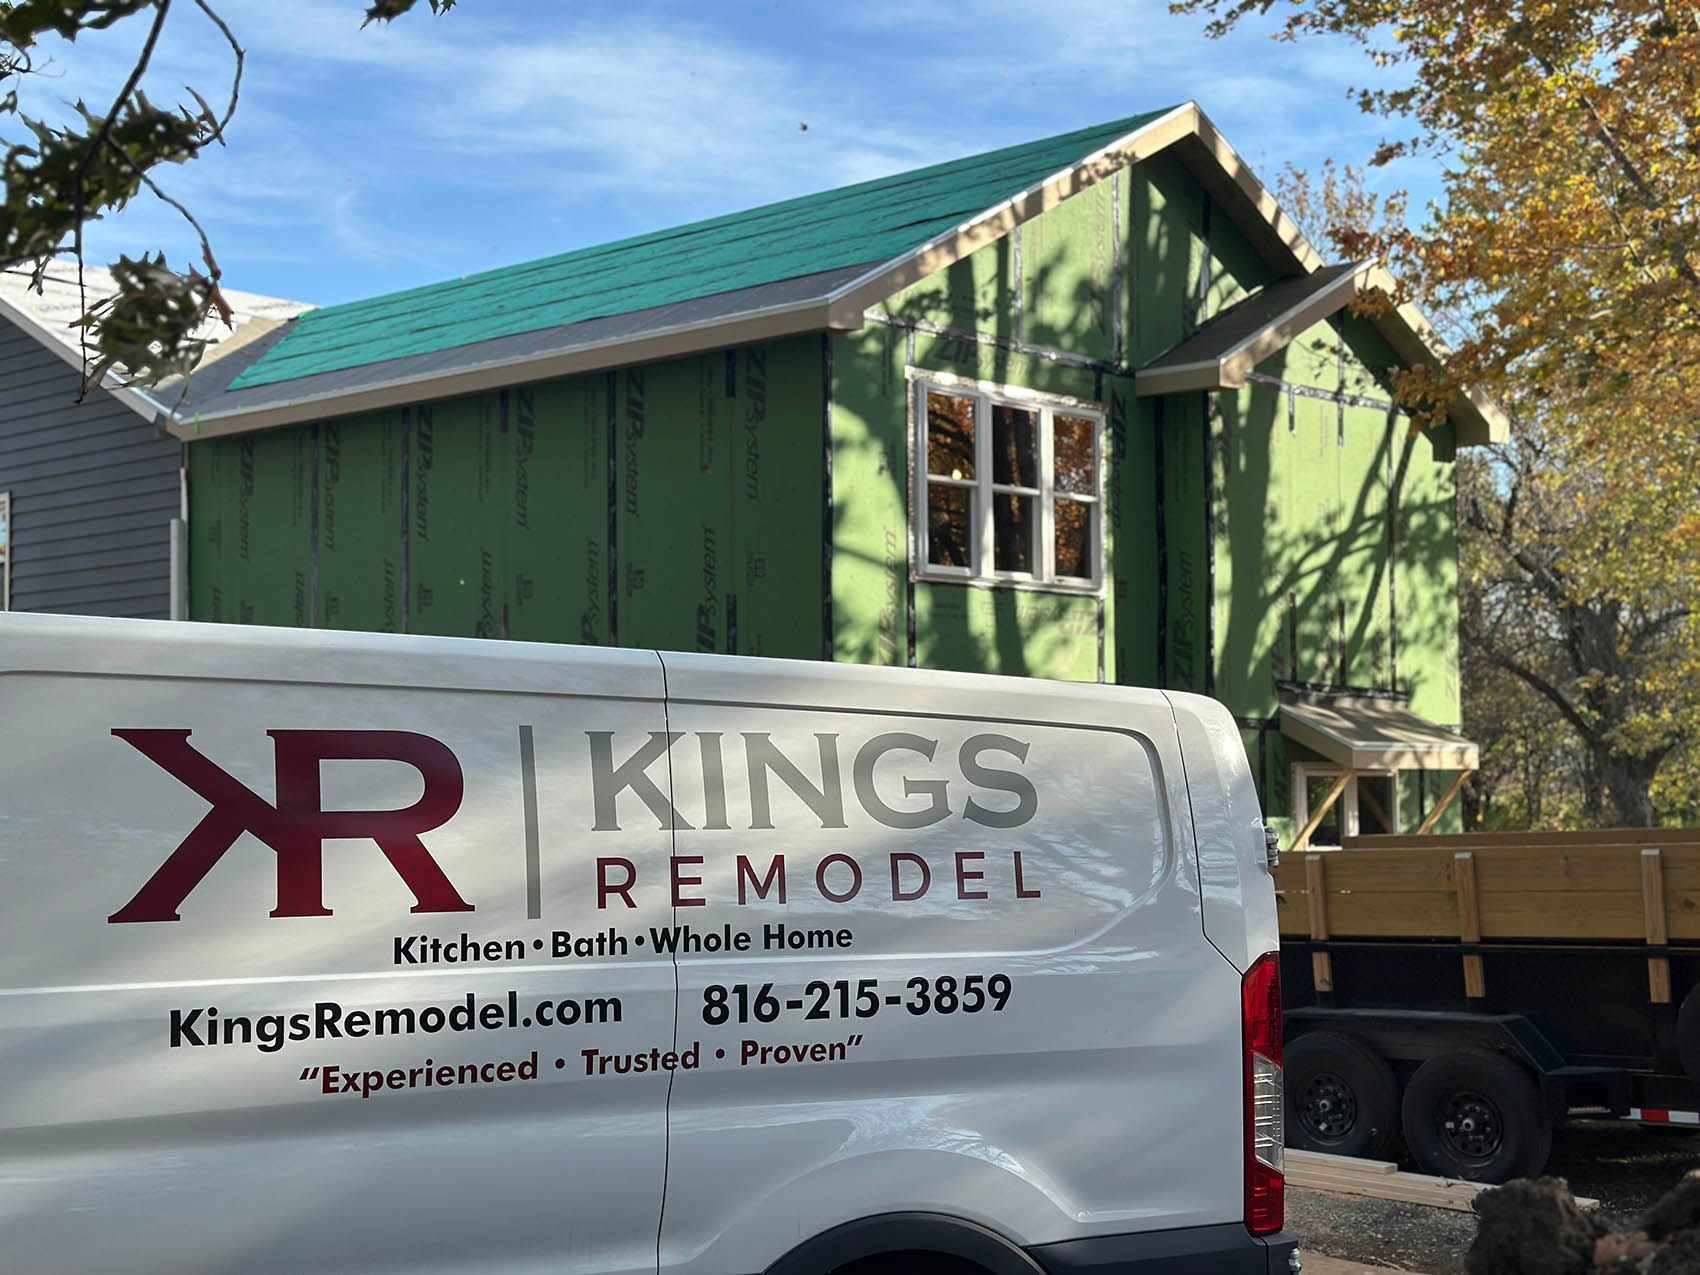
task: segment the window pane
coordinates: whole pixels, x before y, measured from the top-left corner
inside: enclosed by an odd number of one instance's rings
[[[1008,493],[993,493],[994,555],[995,568],[999,571],[1033,573],[1033,554],[1036,498]]]
[[[995,403],[992,408],[993,442],[993,482],[1000,484],[1030,487],[1038,487],[1037,438],[1037,413]]]
[[[1054,414],[1054,485],[1056,490],[1094,496],[1098,491],[1095,457],[1095,438],[1096,422],[1090,419]]]
[[[1094,505],[1058,498],[1054,505],[1055,567],[1057,576],[1089,580],[1093,577],[1096,551],[1094,540]]]
[[[964,568],[970,567],[971,489],[934,485],[928,486],[928,559],[931,564]]]
[[[927,397],[927,463],[928,473],[958,479],[974,478],[975,436],[975,401],[971,398],[928,392]]]

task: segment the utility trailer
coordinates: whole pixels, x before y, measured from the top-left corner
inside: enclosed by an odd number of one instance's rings
[[[1563,833],[1346,837],[1344,847],[1285,856],[1275,870],[1285,991],[1287,1139],[1290,1146],[1347,1155],[1390,1159],[1401,1139],[1425,1172],[1492,1183],[1537,1173],[1547,1160],[1554,1128],[1572,1115],[1662,1121],[1700,1107],[1700,829]]]

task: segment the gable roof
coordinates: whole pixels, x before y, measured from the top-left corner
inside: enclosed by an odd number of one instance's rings
[[[282,340],[233,382],[232,388],[257,386],[638,312],[894,260],[1151,122],[1164,112],[1154,112],[1043,140],[464,278],[319,310],[296,322]]]
[[[962,258],[1121,168],[1171,148],[1281,276],[1319,271],[1323,261],[1200,111],[1188,104],[939,165],[474,276],[310,312],[191,378],[184,401],[160,423],[186,437],[213,436],[382,408],[802,333],[861,328],[868,306]],[[1477,405],[1460,399],[1460,442],[1485,441],[1496,429]],[[1402,346],[1432,360],[1437,347],[1427,334]]]

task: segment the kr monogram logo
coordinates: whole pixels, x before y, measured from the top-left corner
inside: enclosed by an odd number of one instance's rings
[[[113,923],[179,921],[178,908],[245,831],[276,852],[277,902],[272,917],[329,916],[322,896],[323,840],[357,839],[374,841],[416,898],[413,913],[473,911],[473,905],[464,900],[425,847],[420,835],[445,824],[460,809],[465,781],[456,755],[441,741],[414,732],[379,730],[268,730],[274,742],[277,801],[275,807],[190,745],[188,729],[115,729],[111,731],[213,806],[129,902],[108,918]],[[402,810],[322,811],[321,763],[330,760],[392,760],[415,767],[425,782],[418,802]]]

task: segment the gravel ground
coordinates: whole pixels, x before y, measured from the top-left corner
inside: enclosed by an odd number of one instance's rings
[[[1429,1275],[1462,1275],[1462,1258],[1475,1234],[1475,1216],[1458,1211],[1309,1190],[1289,1188],[1286,1198],[1286,1230],[1300,1239],[1301,1253],[1312,1252]]]
[[[1646,1210],[1691,1169],[1700,1168],[1700,1130],[1678,1127],[1641,1127],[1615,1122],[1579,1123],[1558,1131],[1546,1173],[1567,1179],[1575,1195],[1597,1198],[1608,1217],[1629,1219]]]
[[[1462,1258],[1475,1234],[1475,1217],[1464,1212],[1291,1188],[1287,1195],[1287,1230],[1299,1237],[1302,1248],[1331,1256],[1429,1275],[1462,1275]],[[1597,1198],[1608,1218],[1632,1218],[1650,1206],[1689,1169],[1700,1167],[1700,1130],[1645,1129],[1623,1122],[1576,1123],[1558,1131],[1546,1173],[1567,1179],[1575,1195]]]

